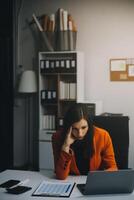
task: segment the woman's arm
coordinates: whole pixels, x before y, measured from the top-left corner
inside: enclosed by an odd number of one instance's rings
[[[109,171],[113,170],[117,170],[118,169],[117,166],[115,159],[114,151],[112,141],[110,136],[106,130],[106,132],[104,136],[104,148],[102,152],[102,165],[104,169],[105,170],[109,170]]]
[[[72,150],[69,147],[64,145],[65,146],[61,145],[60,139],[60,135],[58,131],[57,133],[54,133],[52,137],[52,144],[54,160],[54,165],[56,176],[57,178],[62,180],[66,179],[66,178],[69,174],[70,170],[70,166],[73,154]]]

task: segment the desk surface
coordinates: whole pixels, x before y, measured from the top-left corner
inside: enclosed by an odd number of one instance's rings
[[[57,181],[55,178],[53,171],[49,170],[38,172],[29,171],[11,170],[7,170],[5,171],[0,173],[0,184],[10,179],[18,179],[22,181],[22,180],[29,179],[29,182],[24,185],[26,185],[32,187],[32,190],[29,191],[25,193],[17,195],[11,194],[6,193],[5,189],[4,188],[0,188],[0,200],[37,200],[56,199],[60,199],[60,200],[64,199],[69,199],[69,198],[63,198],[41,197],[35,197],[31,196],[31,195],[42,181],[45,180]],[[126,194],[110,195],[101,195],[87,196],[83,196],[79,191],[76,186],[75,186],[72,193],[70,197],[70,199],[76,199],[104,200],[133,200],[134,198],[134,192],[130,194]],[[85,183],[86,177],[87,176],[69,176],[66,180],[66,181],[70,181],[78,183]]]

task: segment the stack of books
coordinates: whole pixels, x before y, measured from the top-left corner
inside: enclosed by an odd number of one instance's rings
[[[70,82],[68,82],[60,81],[60,99],[69,99],[67,100],[71,99],[69,100],[75,100],[76,98],[76,83]]]

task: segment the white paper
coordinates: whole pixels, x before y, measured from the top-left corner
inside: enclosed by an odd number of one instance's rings
[[[126,71],[126,60],[111,60],[111,71]]]
[[[66,197],[69,196],[73,188],[75,183],[73,182],[57,182],[43,181],[36,190],[33,194],[33,195],[40,196],[66,196]]]
[[[128,65],[128,76],[134,76],[134,65]]]

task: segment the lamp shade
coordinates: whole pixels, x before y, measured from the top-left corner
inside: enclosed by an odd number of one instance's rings
[[[18,91],[21,93],[33,93],[37,92],[37,84],[36,75],[34,71],[32,70],[27,70],[23,72],[20,78],[20,81]]]

